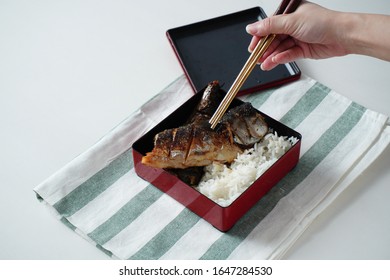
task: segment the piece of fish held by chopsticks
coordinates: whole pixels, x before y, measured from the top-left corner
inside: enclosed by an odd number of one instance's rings
[[[261,115],[252,107],[250,103],[245,103],[228,111],[222,119],[216,130],[211,129],[208,121],[223,97],[218,82],[212,82],[205,90],[201,100],[187,123],[181,127],[164,130],[156,135],[155,137],[153,150],[145,155],[142,159],[142,163],[149,166],[159,168],[166,168],[185,169],[191,167],[196,167],[209,165],[213,162],[230,163],[246,148],[261,140],[268,131],[268,126]]]
[[[253,145],[258,142],[267,134],[268,130],[268,126],[264,120],[263,116],[258,113],[249,102],[248,102],[241,105],[231,109],[225,114],[221,120],[221,123],[229,127],[233,133],[234,137],[234,142],[241,145],[245,146],[247,148]]]

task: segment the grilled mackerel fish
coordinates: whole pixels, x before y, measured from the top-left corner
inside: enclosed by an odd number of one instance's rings
[[[229,110],[224,116],[215,130],[211,129],[210,125],[208,122],[211,117],[224,97],[224,93],[220,88],[218,82],[216,81],[210,83],[204,92],[201,100],[188,121],[181,127],[164,130],[155,136],[153,150],[145,155],[142,159],[142,163],[149,166],[159,168],[164,168],[185,169],[191,167],[199,167],[208,165],[214,162],[227,163],[231,163],[243,149],[253,146],[256,142],[260,141],[268,131],[268,126],[261,115],[252,107],[250,103],[245,103]]]

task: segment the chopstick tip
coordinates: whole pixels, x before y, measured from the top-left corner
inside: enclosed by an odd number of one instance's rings
[[[212,130],[214,130],[218,122],[210,122],[212,121],[208,122],[212,125],[210,126]]]

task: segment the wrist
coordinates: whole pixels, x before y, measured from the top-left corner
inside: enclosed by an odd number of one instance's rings
[[[390,58],[389,50],[390,42],[390,31],[388,27],[390,24],[390,16],[358,13],[341,13],[340,17],[341,17],[340,29],[343,35],[340,41],[348,54],[357,54],[366,55],[382,59],[389,60]]]
[[[356,14],[340,12],[335,12],[335,15],[333,19],[333,27],[335,31],[336,37],[335,37],[340,47],[344,50],[345,54],[355,54],[358,48],[357,45],[359,40],[359,33],[356,31],[359,29],[358,24],[359,21]]]
[[[366,40],[363,36],[364,33],[362,24],[364,24],[364,18],[362,14],[354,13],[341,13],[341,22],[340,29],[343,34],[341,41],[348,54],[365,54],[367,47],[368,42]]]

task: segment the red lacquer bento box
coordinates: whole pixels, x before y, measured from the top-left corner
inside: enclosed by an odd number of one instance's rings
[[[296,143],[235,200],[229,205],[225,207],[221,206],[194,188],[181,181],[178,177],[167,170],[158,168],[153,168],[142,164],[141,160],[144,155],[153,149],[155,135],[164,130],[170,128],[175,128],[181,126],[188,117],[189,111],[191,113],[202,97],[202,92],[198,92],[186,102],[135,142],[132,147],[134,164],[136,172],[140,177],[149,182],[162,191],[169,195],[199,216],[221,231],[227,231],[255,204],[280,180],[298,163],[302,136],[297,132],[265,114],[260,112],[269,126],[280,135],[297,138]],[[242,104],[242,101],[235,99],[230,106],[233,107]]]

